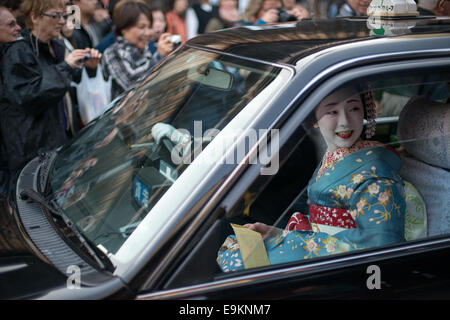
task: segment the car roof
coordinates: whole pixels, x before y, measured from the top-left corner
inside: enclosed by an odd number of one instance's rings
[[[216,50],[243,57],[274,63],[293,65],[306,56],[337,45],[365,41],[371,41],[382,38],[417,38],[421,34],[423,39],[438,36],[450,36],[450,17],[442,17],[403,19],[375,20],[365,17],[350,17],[348,18],[312,20],[308,19],[293,23],[284,23],[269,25],[257,25],[234,28],[203,35],[190,40],[186,45],[195,46],[201,46],[209,49]]]

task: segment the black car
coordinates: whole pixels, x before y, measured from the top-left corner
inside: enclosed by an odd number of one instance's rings
[[[135,86],[113,102],[109,110],[86,127],[75,139],[57,150],[46,153],[28,163],[17,181],[15,205],[1,212],[0,236],[0,297],[16,299],[273,299],[348,298],[450,298],[450,277],[446,266],[450,261],[450,192],[449,188],[450,126],[450,18],[381,19],[356,17],[331,20],[311,20],[273,25],[241,27],[200,36],[188,41]],[[405,157],[414,157],[406,144],[421,140],[425,148],[436,146],[425,153],[434,160],[431,166],[439,176],[425,170],[405,170],[411,180],[422,176],[429,186],[422,187],[419,180],[412,182],[425,202],[417,202],[405,223],[406,241],[389,245],[231,272],[222,272],[216,261],[218,252],[228,235],[233,233],[230,224],[261,222],[283,228],[292,211],[293,204],[306,203],[306,187],[325,150],[317,131],[308,126],[311,114],[322,99],[343,84],[371,83],[377,104],[377,130],[374,139],[390,146]],[[418,97],[423,100],[424,120],[428,105],[443,104],[441,116],[427,122],[431,127],[445,121],[436,134],[427,134],[423,125],[416,123],[405,125],[422,130],[417,137],[402,141],[401,111],[406,104]],[[166,138],[174,131],[178,135],[175,140]]]

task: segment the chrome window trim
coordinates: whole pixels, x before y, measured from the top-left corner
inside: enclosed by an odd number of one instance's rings
[[[299,92],[294,99],[296,100],[317,84],[321,80],[325,79],[336,72],[356,65],[363,62],[366,63],[380,63],[382,59],[400,59],[398,58],[415,59],[425,58],[431,55],[435,55],[450,54],[450,48],[446,49],[438,49],[418,50],[407,52],[384,53],[362,56],[349,59],[328,67],[309,80],[307,84]],[[303,59],[314,59],[315,57],[320,58],[320,56],[325,55],[322,51],[313,56],[309,56]],[[289,111],[290,108],[286,108],[285,111]],[[300,60],[297,64],[301,62]]]
[[[370,58],[374,59],[379,58],[392,57],[387,54],[366,56],[355,59],[350,59],[348,63],[343,62],[333,66],[329,67],[321,72],[309,81],[307,85],[304,86],[292,101],[299,101],[301,96],[306,94],[307,91],[317,86],[322,81],[323,82],[332,81],[326,86],[333,86],[333,83],[338,82],[333,77],[338,69],[342,67],[341,73],[347,72],[352,67],[356,68],[356,72],[360,74],[359,76],[365,76],[367,72],[366,69],[372,69],[374,65],[377,65],[376,74],[392,71],[392,63],[399,63],[396,67],[400,71],[406,69],[412,70],[412,63],[416,67],[436,67],[440,65],[450,65],[450,48],[448,49],[437,50],[441,53],[444,52],[448,54],[448,56],[441,56],[439,55],[433,58],[440,61],[433,60],[433,65],[427,65],[432,63],[429,61],[434,57],[419,55],[422,51],[414,51],[414,57],[408,57],[408,59],[399,61],[398,60],[385,62],[378,60],[369,61]],[[296,108],[297,104],[296,103],[292,103],[284,109],[283,113],[279,115],[278,119],[288,112],[292,112],[292,108]],[[305,117],[313,110],[313,106],[308,106],[300,110]],[[431,52],[436,53],[436,50],[424,50],[423,53],[428,54]],[[368,63],[365,65],[359,65],[362,60]],[[352,77],[358,77],[355,73]],[[399,58],[397,54],[395,58]],[[349,63],[353,60],[353,64]],[[321,88],[318,90],[326,90]],[[301,102],[303,103],[307,100]]]

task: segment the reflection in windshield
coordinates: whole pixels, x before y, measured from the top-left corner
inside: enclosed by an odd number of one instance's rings
[[[214,128],[220,130],[261,91],[270,84],[281,70],[272,66],[191,49],[183,49],[178,51],[175,57],[160,65],[134,89],[126,94],[103,116],[84,129],[78,138],[60,150],[50,173],[48,195],[56,200],[83,234],[105,251],[115,253],[140,222],[176,179],[180,176],[187,165],[173,163],[170,152],[170,146],[166,140],[157,144],[151,133],[153,126],[157,123],[169,124],[174,128],[187,130],[193,136],[194,122],[201,121],[203,130]]]

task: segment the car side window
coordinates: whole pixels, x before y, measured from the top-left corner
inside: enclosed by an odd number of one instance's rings
[[[300,123],[296,132],[281,149],[289,149],[285,159],[280,159],[280,167],[276,175],[270,177],[258,176],[226,215],[226,224],[234,224],[222,234],[223,242],[217,253],[217,262],[221,272],[229,272],[285,263],[296,263],[310,259],[412,241],[450,233],[449,213],[450,189],[450,87],[449,70],[431,70],[402,74],[393,74],[355,80],[336,89],[323,99],[306,120]],[[260,235],[264,245],[254,252],[256,237],[249,230]]]

